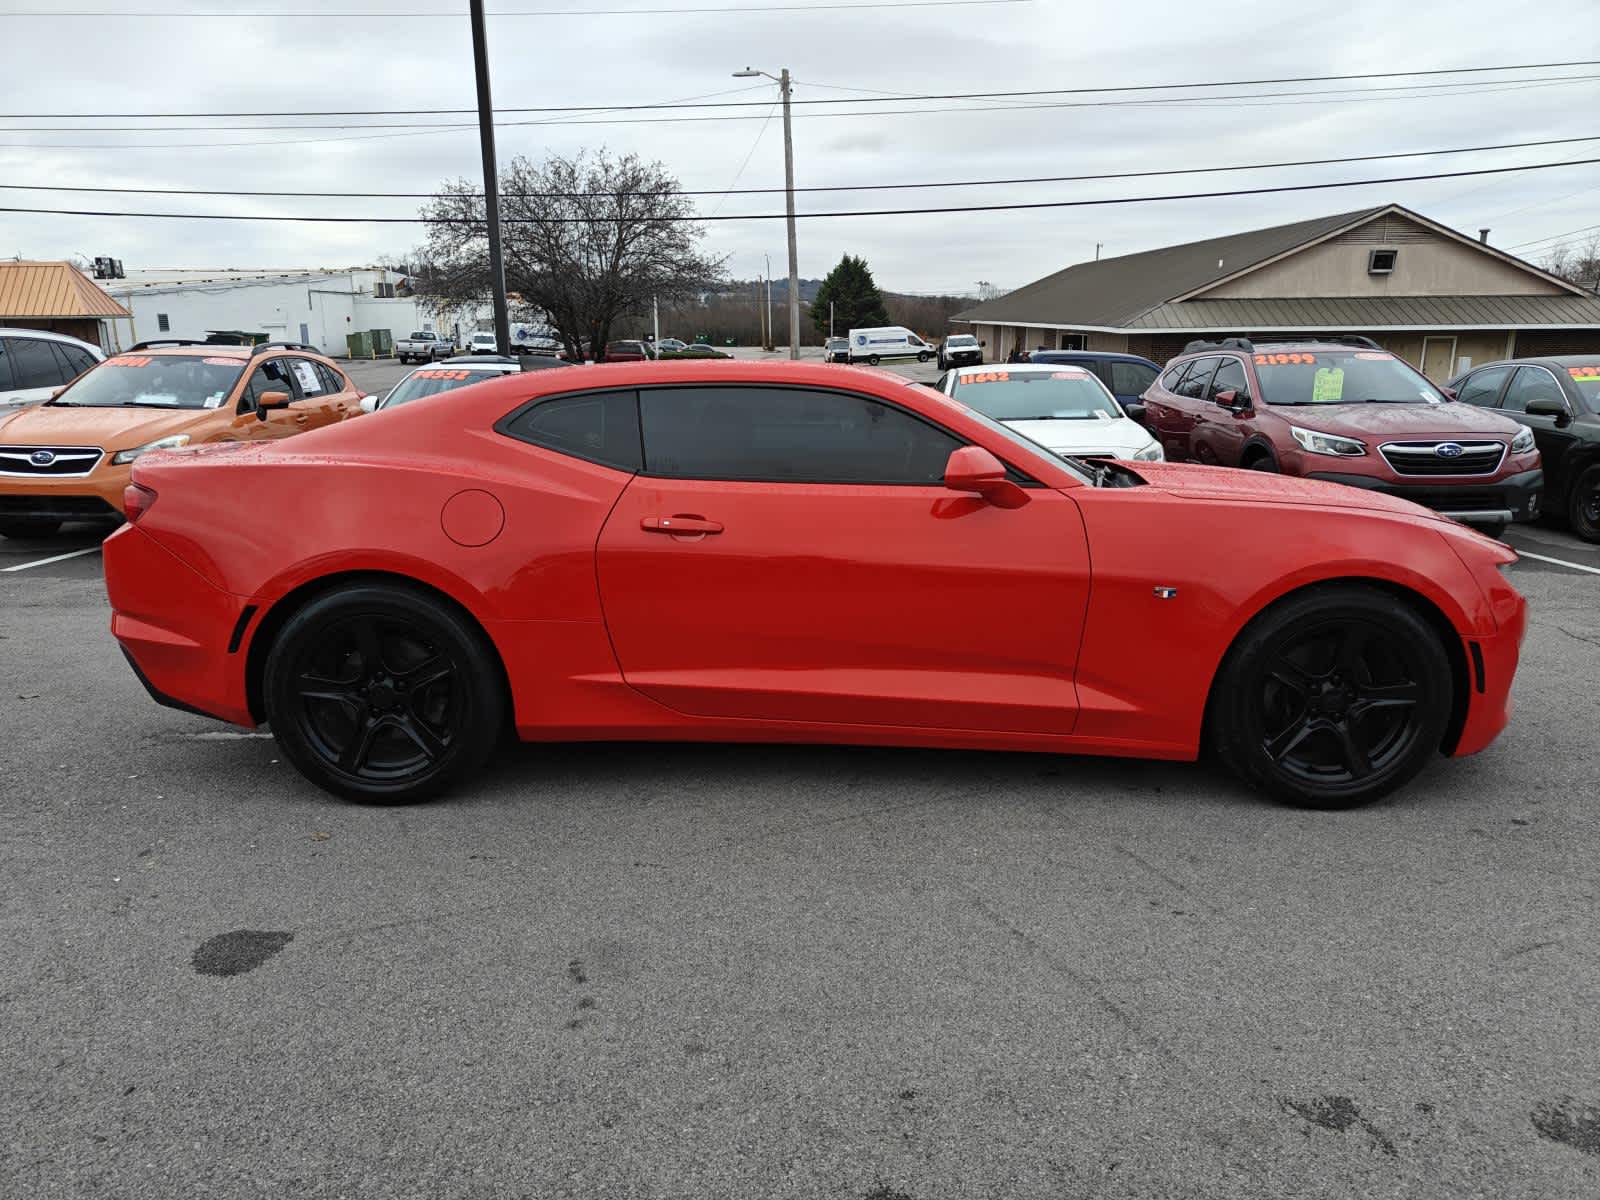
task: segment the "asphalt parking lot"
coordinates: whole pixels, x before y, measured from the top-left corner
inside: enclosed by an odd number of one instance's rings
[[[1525,558],[1510,571],[1532,606],[1511,728],[1480,757],[1439,762],[1391,802],[1346,814],[1309,814],[1266,804],[1211,766],[932,751],[696,746],[509,747],[471,790],[434,805],[390,810],[346,806],[311,788],[281,760],[270,738],[153,705],[111,642],[94,532],[0,545],[0,930],[0,1197],[838,1197],[844,1200],[1052,1197],[1576,1197],[1600,1194],[1600,952],[1596,939],[1600,553],[1550,525],[1507,535]],[[357,364],[357,382],[376,391],[403,373],[392,364]]]

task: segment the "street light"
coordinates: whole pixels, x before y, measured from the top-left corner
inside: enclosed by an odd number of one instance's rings
[[[789,71],[785,67],[778,76],[748,67],[733,73],[733,78],[752,78],[763,77],[774,80],[780,87],[783,109],[788,255],[788,296],[790,333],[789,338],[791,359],[799,359],[799,316],[798,271],[794,192],[794,174],[790,109],[791,83]]]

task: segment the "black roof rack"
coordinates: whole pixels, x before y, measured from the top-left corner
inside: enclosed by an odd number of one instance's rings
[[[1241,337],[1228,337],[1215,341],[1204,339],[1200,339],[1189,342],[1184,348],[1183,354],[1212,350],[1237,350],[1247,353],[1252,352],[1254,348],[1252,340]]]
[[[1356,346],[1366,349],[1379,350],[1383,349],[1373,339],[1360,335],[1349,334],[1301,336],[1282,334],[1261,336],[1254,339],[1256,343],[1278,344],[1289,343],[1327,343]]]
[[[251,350],[251,358],[269,350],[288,350],[301,351],[320,354],[321,350],[307,344],[285,341],[267,341],[254,346]]]
[[[172,338],[145,340],[136,343],[128,348],[128,352],[164,347],[203,346],[213,344],[201,340]]]

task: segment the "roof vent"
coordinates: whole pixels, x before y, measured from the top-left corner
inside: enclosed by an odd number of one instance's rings
[[[1383,275],[1393,273],[1397,262],[1398,250],[1394,249],[1373,249],[1369,253],[1368,273],[1374,275]]]
[[[1489,240],[1490,228],[1480,228],[1479,233],[1479,240],[1481,244],[1487,245]]]

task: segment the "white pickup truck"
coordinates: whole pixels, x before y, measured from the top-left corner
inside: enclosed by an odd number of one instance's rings
[[[414,359],[418,361],[432,361],[439,358],[449,357],[454,354],[455,348],[450,338],[444,337],[434,331],[426,330],[411,333],[408,338],[397,339],[395,343],[395,353],[400,363],[406,363]]]

